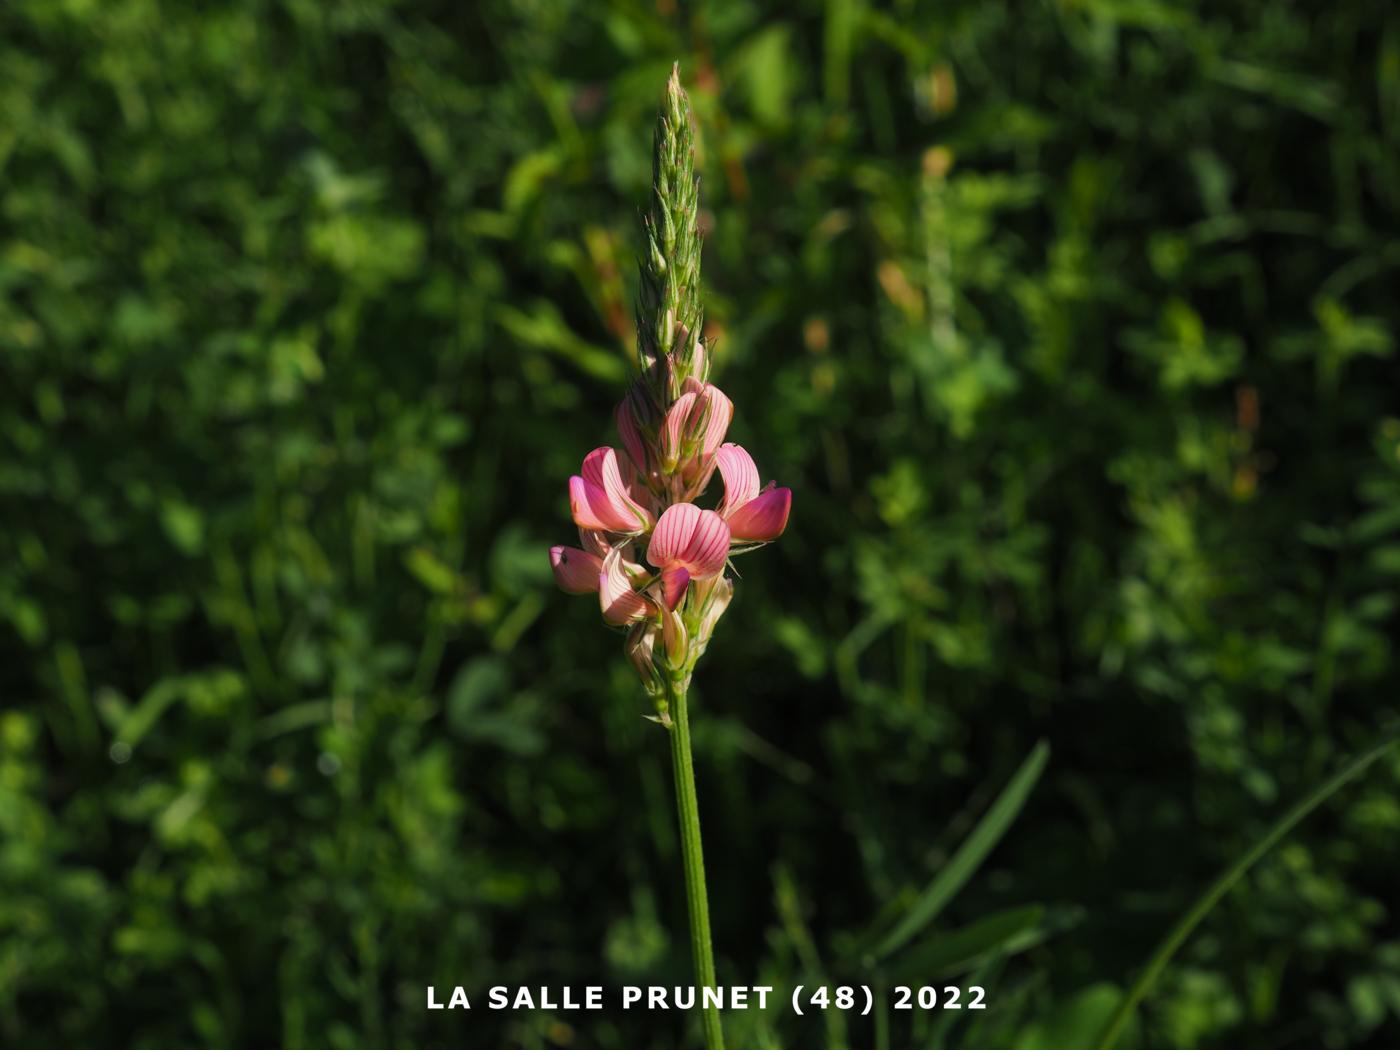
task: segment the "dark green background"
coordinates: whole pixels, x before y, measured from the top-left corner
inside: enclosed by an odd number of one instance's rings
[[[680,1017],[427,1013],[426,984],[690,982],[665,740],[593,602],[555,591],[544,552],[571,539],[564,480],[610,429],[625,377],[652,120],[671,61],[678,58],[701,125],[708,314],[719,381],[738,406],[732,434],[796,497],[787,536],[741,561],[738,594],[696,679],[694,734],[722,980],[783,985],[851,980],[855,936],[890,920],[948,857],[1038,738],[1054,751],[1026,811],[928,936],[1028,903],[1046,907],[1033,945],[991,969],[987,1010],[938,1033],[898,1015],[892,1045],[1078,1050],[1158,939],[1211,877],[1340,760],[1375,741],[1397,713],[1400,550],[1400,300],[1400,16],[1382,3],[957,2],[517,2],[10,0],[0,8],[0,1033],[5,1046],[677,1047],[689,1037]],[[1392,756],[1300,828],[1214,911],[1148,998],[1137,1037],[1142,1048],[1400,1046],[1400,767]],[[732,1018],[734,1046],[870,1046],[870,1021],[825,1024],[780,1011]]]

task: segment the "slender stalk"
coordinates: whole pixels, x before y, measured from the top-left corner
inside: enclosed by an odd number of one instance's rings
[[[693,962],[697,983],[702,988],[717,986],[711,938],[697,797],[691,748],[686,691],[677,681],[668,680],[667,688],[669,707],[672,757],[677,801],[678,825],[682,851]],[[723,1050],[724,1044],[719,1010],[709,1005],[701,1011],[706,1050]]]
[[[1138,1003],[1144,998],[1177,950],[1212,909],[1252,866],[1267,853],[1300,822],[1341,788],[1359,775],[1400,741],[1400,733],[1392,733],[1387,739],[1354,759],[1304,798],[1267,830],[1254,846],[1223,872],[1165,937],[1130,988],[1106,1026],[1096,1045],[1096,1050],[1111,1050],[1131,1018]]]

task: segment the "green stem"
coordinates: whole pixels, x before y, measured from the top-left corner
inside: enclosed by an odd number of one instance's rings
[[[1107,1024],[1096,1046],[1096,1050],[1111,1050],[1130,1019],[1138,1003],[1143,999],[1174,954],[1215,905],[1252,866],[1309,814],[1399,742],[1400,735],[1392,734],[1384,741],[1356,758],[1299,802],[1281,818],[1242,856],[1209,887],[1167,935],[1147,963]]]
[[[690,739],[686,692],[677,682],[667,682],[669,713],[672,723],[670,730],[678,816],[687,898],[692,955],[697,982],[702,989],[717,987],[711,939],[698,806]],[[710,1005],[701,1011],[706,1050],[723,1050],[724,1044],[719,1010]]]

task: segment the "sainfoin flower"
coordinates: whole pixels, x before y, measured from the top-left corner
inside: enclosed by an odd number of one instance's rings
[[[551,547],[550,560],[559,587],[572,594],[596,594],[603,620],[610,625],[627,628],[626,652],[667,724],[667,697],[684,693],[697,660],[733,596],[733,582],[725,576],[732,558],[777,539],[785,530],[791,509],[791,489],[763,482],[751,454],[727,437],[737,415],[733,401],[710,379],[711,353],[703,332],[699,282],[700,247],[698,182],[694,172],[694,143],[688,101],[673,70],[654,141],[653,199],[645,220],[646,246],[641,255],[641,292],[637,313],[639,371],[613,413],[619,444],[593,449],[568,484],[570,510],[581,545]]]
[[[639,372],[613,415],[621,448],[594,448],[568,483],[569,505],[581,545],[550,548],[550,563],[560,588],[572,594],[595,594],[604,623],[626,630],[625,654],[656,706],[655,720],[668,729],[696,984],[707,988],[718,986],[710,935],[694,765],[690,744],[688,690],[693,670],[734,595],[734,581],[725,574],[733,557],[778,538],[787,527],[792,492],[771,482],[765,488],[751,455],[726,437],[735,417],[734,402],[709,380],[711,357],[701,326],[699,192],[690,106],[673,67],[654,135],[652,199],[644,218],[645,238],[637,316]],[[706,1050],[725,1050],[718,1006],[707,1005],[700,1012]],[[706,492],[718,472],[724,490],[716,503]]]
[[[736,411],[730,398],[706,378],[710,362],[704,341],[678,329],[671,343],[677,351],[661,353],[649,361],[613,414],[622,451],[606,446],[591,451],[568,486],[571,515],[580,532],[581,547],[551,547],[550,560],[559,587],[570,593],[597,593],[602,617],[610,625],[631,627],[627,652],[664,716],[668,674],[683,689],[733,593],[732,583],[723,578],[731,557],[778,538],[786,528],[791,506],[791,490],[771,483],[764,488],[752,456],[738,444],[724,441]],[[713,507],[701,506],[716,472],[722,481],[722,496]]]
[[[689,677],[734,589],[723,576],[731,557],[778,538],[787,527],[792,490],[770,483],[765,489],[751,455],[738,444],[723,442],[734,415],[733,402],[716,386],[689,374],[677,381],[677,372],[696,367],[695,342],[687,348],[687,362],[664,359],[663,367],[639,378],[614,413],[623,452],[604,446],[590,452],[568,486],[571,513],[581,537],[581,547],[557,546],[550,549],[551,565],[560,588],[574,594],[597,593],[603,620],[613,626],[630,626],[628,653],[649,691],[660,695],[667,673]],[[716,472],[722,481],[723,494],[713,508],[700,505]],[[666,378],[656,384],[656,371]]]

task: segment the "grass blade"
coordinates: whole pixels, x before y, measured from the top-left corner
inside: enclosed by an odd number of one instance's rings
[[[934,919],[978,869],[987,856],[1000,840],[1019,813],[1048,761],[1049,745],[1043,740],[1037,743],[1005,788],[948,862],[934,877],[900,922],[880,943],[874,954],[874,959],[883,959],[904,945]]]
[[[1208,913],[1245,873],[1309,814],[1393,747],[1400,739],[1400,734],[1392,734],[1388,739],[1357,757],[1299,802],[1273,825],[1254,846],[1223,872],[1170,931],[1150,958],[1107,1024],[1096,1046],[1096,1050],[1111,1050],[1137,1005],[1152,987],[1174,954]]]
[[[1020,943],[1034,943],[1035,939],[1027,936],[1041,924],[1047,910],[1042,905],[1032,904],[1009,909],[983,918],[947,933],[938,933],[928,937],[928,943],[916,946],[905,953],[889,968],[888,977],[891,983],[900,984],[918,981],[926,983],[964,973],[991,957],[1012,955]]]

